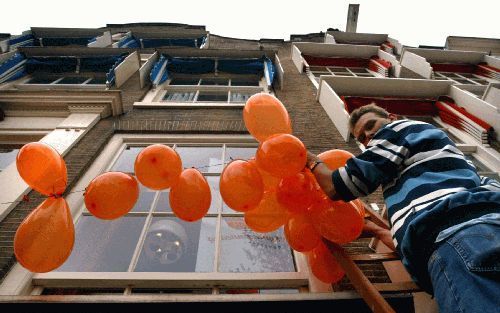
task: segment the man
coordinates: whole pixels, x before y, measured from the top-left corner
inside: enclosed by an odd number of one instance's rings
[[[350,129],[355,138],[368,149],[348,161],[345,167],[332,171],[313,154],[308,152],[308,163],[323,190],[334,200],[348,201],[370,194],[382,185],[391,229],[390,233],[370,222],[364,229],[372,232],[389,247],[396,248],[406,268],[420,287],[434,295],[442,312],[500,312],[500,185],[497,181],[479,176],[475,168],[444,132],[427,123],[408,120],[397,120],[396,116],[375,105],[371,104],[353,111],[350,118]]]

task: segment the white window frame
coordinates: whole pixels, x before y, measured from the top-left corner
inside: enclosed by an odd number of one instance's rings
[[[465,85],[487,86],[489,82],[495,82],[495,80],[489,78],[474,74],[472,74],[475,78],[483,80],[487,82],[486,84],[482,84],[477,82],[470,78],[468,78],[462,75],[463,73],[450,72],[440,71],[434,71],[434,79],[439,80],[450,80],[455,82],[456,84]],[[467,80],[470,84],[465,84],[456,80],[453,79],[453,77],[449,77],[444,74],[453,74],[459,76],[459,78]]]
[[[25,282],[39,287],[32,289],[31,294],[36,295],[42,292],[43,287],[50,288],[124,288],[124,295],[130,294],[132,288],[187,288],[191,289],[204,288],[212,288],[212,293],[217,295],[220,288],[296,288],[303,292],[332,292],[332,286],[321,282],[309,273],[306,255],[292,250],[297,272],[238,273],[223,273],[219,272],[205,273],[120,272],[52,272],[40,274],[35,274],[27,282],[25,277]],[[179,135],[175,134],[165,135],[141,134],[116,134],[110,141],[101,153],[71,191],[83,190],[90,182],[95,177],[111,168],[127,145],[139,145],[159,143],[198,144],[234,144],[238,145],[247,144],[257,145],[255,141],[250,135]],[[75,223],[82,214],[84,207],[82,193],[70,193],[67,198]],[[18,265],[14,273],[27,272]],[[216,236],[220,236],[220,224],[216,229]],[[16,277],[8,278],[15,281]],[[216,247],[215,258],[218,251]]]
[[[28,82],[34,77],[32,75],[22,78],[18,83],[14,85],[17,89],[22,90],[28,90],[51,89],[69,89],[67,88],[76,89],[95,89],[102,90],[107,88],[107,84],[87,84],[96,77],[88,77],[83,83],[75,84],[56,84],[62,80],[66,77],[75,77],[73,76],[65,76],[63,72],[59,75],[52,75],[54,74],[49,75],[54,77],[52,82],[47,84],[32,84]]]
[[[240,108],[244,107],[245,102],[231,102],[231,92],[254,93],[262,92],[267,93],[272,93],[266,82],[265,75],[259,77],[259,86],[230,86],[232,79],[244,79],[248,77],[255,77],[255,75],[215,73],[209,74],[187,75],[177,74],[160,85],[155,89],[150,90],[148,94],[144,97],[143,101],[134,103],[135,107],[145,108],[149,107],[154,108],[192,108],[215,107],[231,107]],[[194,92],[195,94],[192,101],[168,101],[162,100],[169,91],[177,91]],[[197,101],[200,92],[227,93],[228,97],[227,101]],[[198,79],[198,85],[169,85],[175,78]],[[204,79],[229,79],[228,85],[202,85],[200,81]]]
[[[309,78],[316,88],[319,88],[320,76],[324,75],[329,76],[354,77],[384,77],[378,73],[373,71],[366,67],[354,67],[332,66],[315,66],[317,65],[311,66],[307,65],[306,72]],[[321,71],[311,70],[311,67],[323,67],[327,71]],[[363,73],[357,73],[353,70],[357,69],[362,69],[367,71]],[[340,68],[344,70],[342,72],[331,70],[334,69],[340,69]],[[350,75],[338,75],[341,73],[346,73]],[[315,75],[319,73],[319,75]]]

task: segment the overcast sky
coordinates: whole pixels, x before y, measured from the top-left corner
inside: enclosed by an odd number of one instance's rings
[[[31,0],[19,1],[8,0],[1,3],[0,33],[19,34],[30,27],[60,27],[93,28],[101,27],[108,23],[155,22],[165,22],[204,25],[210,33],[223,36],[252,39],[269,38],[280,38],[288,40],[291,34],[301,34],[324,31],[329,27],[345,30],[348,3],[360,3],[360,9],[357,32],[376,33],[386,33],[408,46],[429,45],[443,46],[448,35],[500,38],[500,0],[353,0],[322,0],[290,1],[254,0],[250,1],[228,0],[177,0],[173,1],[141,0],[137,1],[93,0],[74,1],[66,0]]]

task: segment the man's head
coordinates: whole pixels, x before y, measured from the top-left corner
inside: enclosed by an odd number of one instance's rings
[[[349,127],[351,132],[357,140],[365,146],[366,146],[380,128],[389,123],[397,119],[396,115],[389,113],[384,109],[374,104],[376,103],[371,103],[371,104],[363,106],[353,111],[350,116],[349,123]]]

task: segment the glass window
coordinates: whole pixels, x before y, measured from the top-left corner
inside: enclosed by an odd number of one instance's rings
[[[366,73],[368,72],[366,68],[350,68],[348,69],[354,73]]]
[[[255,157],[256,151],[258,150],[254,147],[227,147],[226,149],[225,162],[230,162],[232,158],[234,160],[239,159],[248,160],[254,157]]]
[[[214,85],[225,86],[229,85],[229,79],[221,78],[203,78],[201,81],[201,85]]]
[[[199,81],[199,79],[197,78],[173,78],[171,82],[170,81],[170,85],[198,85]]]
[[[230,102],[235,103],[246,103],[249,98],[254,94],[251,93],[235,92],[231,92],[231,98]]]
[[[252,79],[249,78],[245,79],[231,79],[231,86],[259,86],[260,84],[259,80],[258,78]]]
[[[131,212],[149,212],[153,202],[154,196],[155,198],[156,191],[150,189],[146,187],[139,183],[140,190],[139,197],[135,205],[132,209]]]
[[[198,102],[227,102],[228,98],[228,96],[227,92],[225,93],[219,93],[203,91],[200,91],[200,92],[197,99]]]
[[[28,84],[50,84],[56,80],[56,78],[47,77],[39,76],[38,77],[34,77],[30,79],[27,83]]]
[[[202,172],[221,172],[222,168],[222,147],[192,147],[180,146],[175,148],[181,158],[184,168],[189,168],[194,167],[198,168]]]
[[[112,167],[111,170],[115,171],[119,171],[129,173],[134,173],[134,163],[137,156],[144,147],[126,147],[122,152],[120,156]]]
[[[98,77],[96,78],[92,78],[87,84],[97,85],[98,84],[106,84],[106,80],[107,81],[105,77]]]
[[[163,99],[164,101],[177,102],[192,102],[194,99],[196,93],[193,91],[185,92],[167,91]]]
[[[56,84],[82,84],[90,78],[88,77],[64,77],[63,79],[58,81]]]
[[[292,252],[284,236],[282,228],[274,232],[261,234],[254,232],[247,227],[242,217],[223,217],[221,229],[221,251],[220,256],[219,271],[224,272],[290,272],[295,270]]]
[[[63,265],[56,270],[63,272],[67,271],[82,272],[126,272],[129,266],[142,229],[145,221],[145,217],[131,216],[126,216],[113,220],[104,220],[96,218],[93,216],[82,215],[78,221],[75,228],[75,243],[71,255]]]
[[[215,232],[216,218],[204,218],[199,221],[191,223],[182,221],[177,218],[154,217],[147,231],[135,271],[142,272],[213,272]]]

